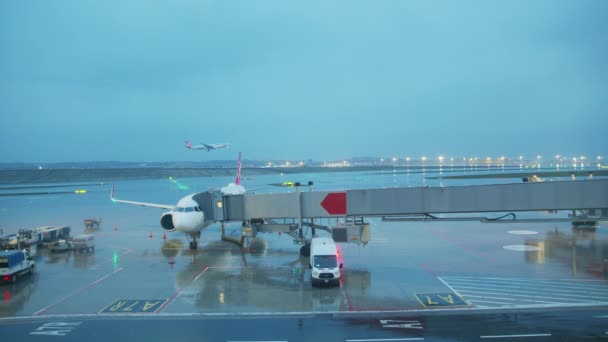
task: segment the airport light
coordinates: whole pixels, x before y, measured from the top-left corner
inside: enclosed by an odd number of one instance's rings
[[[444,157],[440,155],[439,157],[438,155],[438,159],[440,163],[443,162],[444,158]]]
[[[300,166],[303,166],[304,164],[303,160],[302,162],[301,160],[299,163]]]
[[[423,162],[427,160],[427,157],[426,156],[422,156],[421,159]]]
[[[405,159],[408,163],[411,159],[410,157],[406,157]]]
[[[396,156],[395,158],[394,156],[392,159],[393,162],[396,162],[397,160]]]

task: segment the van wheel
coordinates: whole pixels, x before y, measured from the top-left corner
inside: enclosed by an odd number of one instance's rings
[[[305,245],[300,248],[300,255],[305,257],[309,257],[310,255],[310,245]]]
[[[29,275],[32,275],[33,274],[34,266],[31,266],[29,269]]]

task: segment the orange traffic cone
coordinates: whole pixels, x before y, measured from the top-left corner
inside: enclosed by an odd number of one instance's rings
[[[166,233],[164,233],[163,236],[163,240],[166,240]]]
[[[174,264],[175,262],[174,261],[174,257],[170,257],[169,265],[170,264]]]
[[[114,231],[117,231],[117,224],[115,224],[114,227]]]
[[[153,235],[152,236],[152,232],[149,233],[149,238],[152,239]]]

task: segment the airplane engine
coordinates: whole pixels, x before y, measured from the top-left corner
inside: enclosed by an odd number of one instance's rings
[[[161,216],[160,223],[161,227],[165,230],[170,232],[175,231],[175,227],[173,221],[173,217],[172,213],[165,213]]]

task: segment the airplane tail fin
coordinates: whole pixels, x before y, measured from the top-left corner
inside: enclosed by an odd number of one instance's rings
[[[185,142],[186,148],[190,149],[192,145],[187,139]]]
[[[235,183],[236,185],[240,185],[241,181],[241,152],[239,152],[239,154],[237,166],[237,174],[235,179]]]

